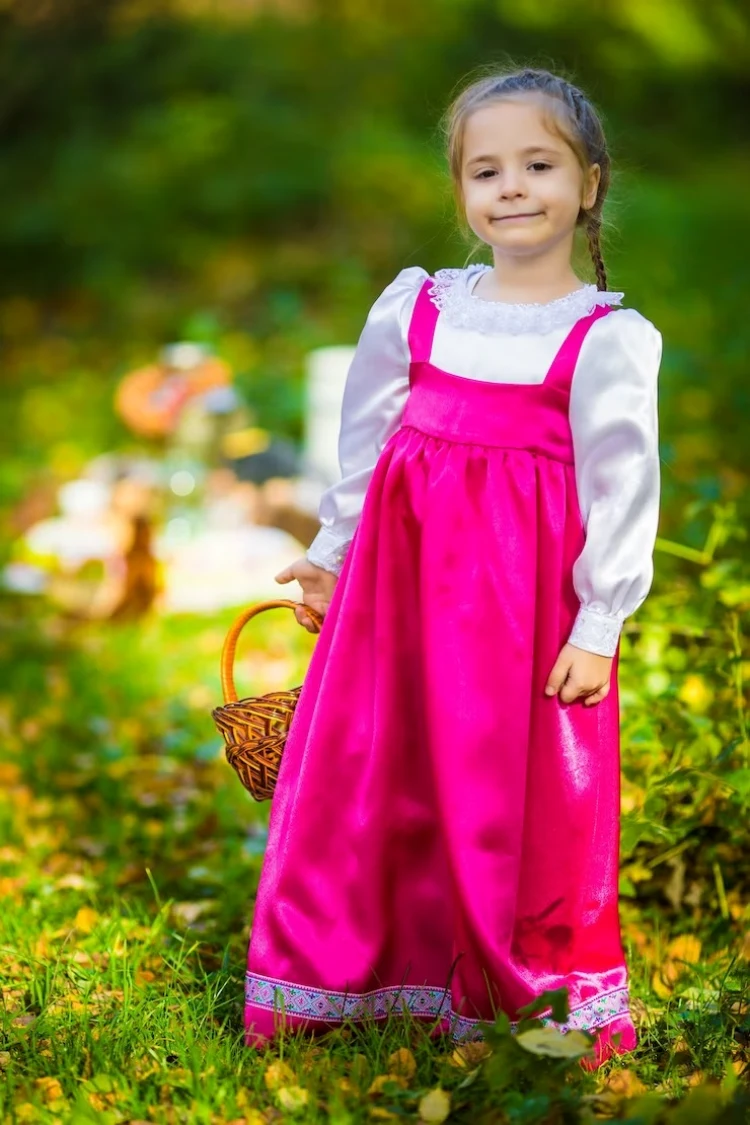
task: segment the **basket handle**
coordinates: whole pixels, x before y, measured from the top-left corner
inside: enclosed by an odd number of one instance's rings
[[[254,617],[267,609],[280,607],[296,609],[302,605],[317,626],[318,633],[324,618],[315,610],[301,602],[283,599],[264,601],[242,612],[232,624],[224,642],[221,655],[221,683],[225,703],[237,702],[238,698],[234,683],[233,668],[237,644],[240,634],[245,625]]]

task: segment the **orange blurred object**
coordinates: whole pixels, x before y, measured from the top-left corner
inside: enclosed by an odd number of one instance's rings
[[[162,362],[137,369],[125,375],[118,386],[115,396],[115,409],[130,429],[139,434],[150,437],[164,437],[174,430],[184,406],[188,401],[214,388],[229,385],[232,380],[232,371],[226,363],[210,355],[199,345],[185,343],[167,346],[164,350]]]

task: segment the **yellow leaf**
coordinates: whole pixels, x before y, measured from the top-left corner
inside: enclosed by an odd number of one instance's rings
[[[451,1101],[450,1094],[438,1086],[429,1092],[420,1099],[418,1108],[420,1121],[437,1125],[445,1121],[451,1112]]]
[[[680,961],[693,965],[698,964],[700,960],[701,950],[701,941],[693,935],[682,935],[670,941],[666,951],[667,957],[673,960]]]
[[[609,1092],[621,1098],[630,1098],[638,1096],[646,1092],[646,1086],[631,1069],[624,1068],[610,1073],[605,1080],[604,1085]]]
[[[291,1113],[298,1113],[307,1106],[309,1099],[309,1094],[307,1090],[297,1085],[293,1085],[279,1088],[276,1092],[276,1096],[279,1104],[283,1109]]]
[[[389,1074],[382,1074],[375,1077],[367,1091],[367,1095],[380,1095],[385,1087],[390,1084],[405,1089],[409,1086],[406,1079],[399,1075]]]
[[[651,982],[652,988],[656,995],[663,999],[668,999],[672,993],[672,983],[663,979],[661,971],[657,969],[653,973]]]
[[[372,1107],[369,1111],[369,1116],[372,1118],[382,1120],[399,1120],[398,1115],[386,1109],[379,1107]]]
[[[290,1066],[282,1061],[275,1061],[268,1066],[264,1074],[264,1081],[268,1090],[274,1090],[285,1084],[293,1084],[296,1076]]]
[[[88,934],[93,931],[99,919],[97,912],[88,907],[81,907],[76,914],[74,925],[77,931],[82,934]]]
[[[454,1050],[449,1060],[450,1064],[461,1069],[471,1069],[475,1068],[493,1053],[486,1041],[479,1041],[469,1041],[462,1044]]]
[[[64,1096],[62,1088],[59,1081],[52,1077],[42,1077],[34,1080],[34,1085],[40,1092],[45,1103],[53,1102],[62,1099]]]
[[[541,1056],[560,1058],[575,1059],[587,1054],[591,1051],[591,1044],[587,1038],[582,1032],[575,1030],[563,1033],[550,1024],[546,1026],[520,1033],[517,1037],[517,1041],[523,1048],[531,1053]]]
[[[352,1096],[358,1094],[358,1088],[349,1078],[342,1076],[336,1080],[335,1084],[340,1093],[345,1096]]]
[[[400,1048],[391,1054],[388,1060],[388,1070],[390,1074],[397,1075],[401,1075],[407,1079],[411,1079],[415,1075],[417,1068],[416,1061],[412,1052],[407,1048]]]

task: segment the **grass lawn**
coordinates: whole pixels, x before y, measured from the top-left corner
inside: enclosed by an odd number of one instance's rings
[[[690,590],[676,585],[658,596],[623,646],[623,925],[640,1039],[637,1052],[591,1075],[574,1058],[542,1056],[532,1034],[522,1043],[499,1022],[482,1045],[456,1052],[449,1041],[430,1040],[424,1026],[396,1018],[385,1028],[344,1028],[311,1044],[291,1038],[263,1057],[242,1045],[242,992],[246,950],[269,806],[254,804],[226,764],[209,712],[219,702],[218,655],[232,612],[213,620],[178,616],[119,627],[70,624],[22,600],[0,602],[3,688],[0,719],[0,970],[4,1003],[0,1063],[0,1118],[9,1122],[302,1122],[443,1121],[471,1123],[668,1122],[677,1125],[750,1121],[747,1083],[750,1014],[747,802],[742,671],[747,663],[736,614],[707,599],[688,610]],[[299,684],[313,640],[290,619],[269,614],[253,624],[236,669],[240,695]]]

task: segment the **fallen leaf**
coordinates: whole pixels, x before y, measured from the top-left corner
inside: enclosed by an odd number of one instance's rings
[[[591,1045],[589,1039],[581,1032],[574,1029],[564,1034],[550,1024],[543,1027],[534,1029],[518,1034],[516,1038],[519,1045],[531,1053],[541,1056],[572,1059],[579,1058],[591,1052]]]
[[[77,912],[74,923],[75,929],[82,934],[90,934],[94,929],[99,919],[99,916],[96,911],[89,907],[81,907]]]
[[[53,886],[53,890],[60,890],[67,889],[83,891],[88,891],[96,888],[96,884],[93,880],[75,872],[70,872],[56,880]]]
[[[400,1048],[391,1054],[388,1060],[388,1070],[391,1075],[400,1075],[407,1079],[413,1078],[416,1073],[417,1067],[416,1061],[412,1052],[407,1048]]]
[[[493,1053],[486,1041],[475,1041],[470,1041],[463,1043],[454,1050],[448,1061],[453,1066],[463,1069],[474,1069]]]
[[[627,1067],[610,1073],[605,1080],[604,1085],[609,1092],[621,1098],[629,1098],[638,1096],[646,1092],[646,1087],[634,1072]]]
[[[289,1085],[293,1084],[295,1080],[295,1075],[290,1066],[282,1061],[273,1061],[266,1069],[264,1075],[264,1080],[266,1087],[270,1090],[274,1090],[286,1084]]]
[[[309,1092],[302,1087],[295,1085],[290,1086],[284,1086],[277,1089],[276,1094],[277,1099],[281,1108],[291,1113],[298,1113],[308,1105],[309,1099]]]
[[[375,1096],[380,1095],[388,1085],[394,1085],[403,1089],[408,1088],[408,1082],[403,1076],[391,1074],[382,1074],[375,1077],[367,1091],[368,1095]]]
[[[701,941],[693,935],[681,935],[670,942],[667,947],[666,952],[667,958],[673,961],[678,961],[693,965],[700,963],[701,947]]]
[[[50,1077],[42,1077],[34,1080],[34,1085],[40,1092],[45,1103],[49,1103],[63,1099],[64,1095],[60,1082],[56,1078]]]
[[[425,1094],[419,1101],[418,1109],[420,1121],[437,1125],[445,1121],[451,1112],[451,1102],[450,1093],[438,1087]]]

